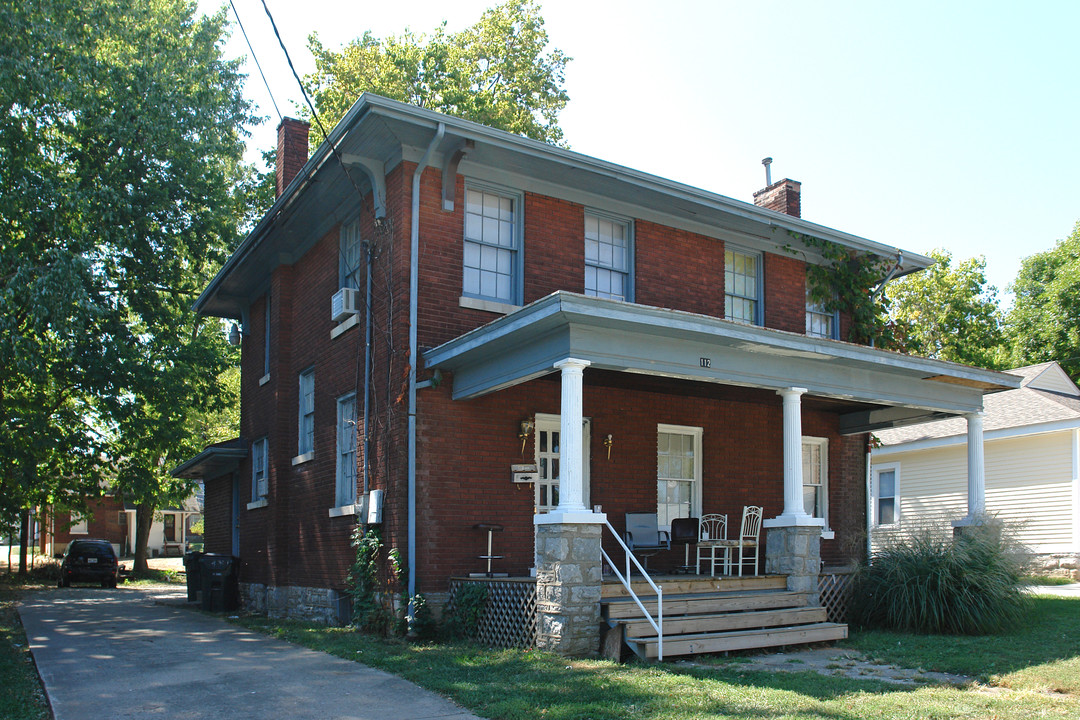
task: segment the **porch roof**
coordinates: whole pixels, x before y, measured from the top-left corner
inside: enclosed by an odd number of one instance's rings
[[[241,437],[206,447],[202,452],[184,462],[172,470],[170,474],[175,477],[189,479],[212,479],[236,470],[240,464],[247,456],[247,448]]]
[[[475,398],[554,372],[553,364],[570,356],[590,361],[590,368],[768,389],[796,386],[806,388],[809,395],[851,402],[851,411],[841,416],[841,432],[853,433],[926,421],[949,415],[982,410],[982,394],[1020,387],[1022,378],[1004,373],[738,323],[709,316],[559,291],[423,353],[426,368],[453,371],[453,398]]]

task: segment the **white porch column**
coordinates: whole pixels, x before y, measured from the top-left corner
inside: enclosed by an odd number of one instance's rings
[[[583,502],[582,430],[583,422],[583,369],[590,365],[590,361],[572,358],[555,363],[554,368],[561,370],[560,449],[560,465],[559,482],[560,500],[555,513],[576,513],[587,512]]]
[[[985,478],[983,426],[984,412],[967,413],[967,464],[968,482],[967,519],[972,520],[979,516],[985,514]]]
[[[801,404],[801,395],[808,391],[804,388],[790,387],[776,391],[783,399],[783,407],[784,507],[782,517],[789,518],[802,518],[809,517],[804,508],[803,495],[802,460]]]

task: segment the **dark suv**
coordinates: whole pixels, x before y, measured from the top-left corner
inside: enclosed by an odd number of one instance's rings
[[[78,539],[70,542],[61,564],[59,586],[68,587],[72,581],[80,581],[100,582],[103,587],[116,587],[119,569],[118,559],[110,543],[104,540],[88,539]]]

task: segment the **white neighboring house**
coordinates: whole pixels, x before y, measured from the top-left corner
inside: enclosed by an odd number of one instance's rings
[[[1024,378],[1021,388],[984,396],[985,511],[1005,521],[1021,522],[1019,539],[1037,555],[1044,571],[1067,572],[1076,577],[1080,555],[1080,390],[1056,361],[1007,371]],[[960,417],[875,432],[883,445],[872,451],[870,533],[872,543],[879,543],[885,534],[928,523],[956,521],[965,515],[968,506],[967,423]]]

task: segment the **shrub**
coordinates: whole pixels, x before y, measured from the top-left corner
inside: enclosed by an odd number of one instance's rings
[[[1020,586],[1023,557],[1020,547],[1000,522],[989,518],[984,524],[968,527],[955,538],[947,531],[924,528],[904,536],[891,539],[856,575],[852,606],[853,625],[918,633],[975,635],[1001,631],[1015,626],[1024,616],[1025,599]]]

